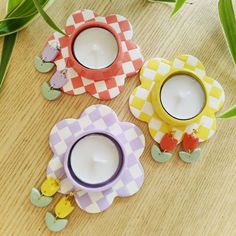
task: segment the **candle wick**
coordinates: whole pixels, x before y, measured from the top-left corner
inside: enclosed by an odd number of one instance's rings
[[[99,50],[99,49],[98,45],[94,44],[93,44],[91,49],[94,57],[94,64],[96,68],[98,65],[98,56],[99,52],[101,55],[101,52]]]
[[[185,92],[180,92],[178,96],[181,100],[185,98],[192,93],[189,91],[183,91]]]
[[[93,162],[98,163],[103,163],[101,164],[107,163],[107,160],[98,158],[99,157],[94,156],[93,158]]]
[[[95,44],[92,45],[92,50],[94,51],[98,51],[99,49],[97,45]]]

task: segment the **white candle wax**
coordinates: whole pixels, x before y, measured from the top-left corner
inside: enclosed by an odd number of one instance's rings
[[[111,65],[115,60],[117,56],[118,52],[118,45],[116,39],[112,33],[105,29],[97,27],[92,27],[85,30],[78,34],[75,40],[73,45],[73,49],[74,55],[78,62],[84,66],[91,69],[100,69],[105,68]]]
[[[107,137],[103,135],[97,134],[92,134],[87,136],[86,136],[77,142],[73,149],[71,153],[71,159],[70,161],[72,169],[77,178],[84,182],[88,184],[97,184],[102,183],[110,179],[117,171],[119,167],[120,159],[119,152],[117,147],[113,141]]]
[[[202,110],[205,104],[205,93],[201,85],[197,80],[192,77],[188,75],[175,75],[169,78],[164,84],[161,90],[161,102],[165,110],[173,117],[177,119],[184,120],[190,119],[198,115]]]

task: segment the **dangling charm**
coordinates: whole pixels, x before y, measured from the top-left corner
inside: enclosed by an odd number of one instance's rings
[[[51,177],[48,177],[43,183],[41,186],[41,191],[43,195],[51,197],[51,196],[55,195],[57,191],[58,191],[60,187],[59,182],[60,184],[60,180],[59,179],[55,179]]]
[[[158,146],[154,145],[152,147],[151,153],[154,160],[161,163],[166,162],[172,157],[172,154],[169,152],[171,151],[177,146],[178,142],[178,140],[174,138],[172,133],[166,133],[162,138],[160,142],[160,148]],[[159,149],[161,148],[161,150]]]
[[[74,209],[75,208],[72,204],[73,199],[74,195],[73,193],[68,194],[70,195],[64,196],[63,196],[57,204],[55,208],[55,213],[58,218],[64,218],[68,216]]]
[[[51,78],[49,82],[49,84],[46,82],[43,83],[41,90],[41,92],[44,98],[51,101],[51,100],[55,100],[61,96],[61,91],[57,89],[59,89],[63,87],[68,81],[66,75],[66,70],[62,70],[64,71],[56,71],[52,77]]]
[[[182,146],[184,151],[180,151],[179,153],[180,159],[187,163],[191,163],[199,159],[200,158],[201,150],[200,148],[197,148],[199,143],[199,139],[197,136],[197,131],[195,130],[190,134],[186,133],[184,134],[182,142]]]
[[[51,43],[53,44],[48,44],[47,47],[46,46],[42,53],[42,60],[45,62],[53,62],[55,59],[59,52],[59,48],[56,42]]]
[[[66,226],[68,222],[68,220],[64,218],[71,214],[75,207],[72,205],[74,193],[70,193],[70,194],[61,198],[55,207],[55,217],[52,213],[48,212],[47,211],[45,219],[46,223],[46,224],[49,230],[54,232],[58,232],[64,229]]]
[[[48,177],[43,183],[41,186],[41,190],[40,192],[37,188],[33,188],[31,192],[30,199],[32,204],[36,206],[41,208],[45,207],[51,203],[53,199],[52,197],[59,189],[60,188],[59,183],[60,182],[57,178],[56,180],[51,177]]]
[[[42,85],[41,90],[41,92],[44,98],[51,101],[54,100],[55,100],[60,97],[62,93],[61,92],[60,90],[54,89],[46,82],[45,81]]]
[[[35,66],[35,67],[38,71],[42,73],[46,73],[50,71],[54,67],[54,63],[53,62],[58,54],[59,53],[59,49],[56,42],[53,44],[47,44],[47,45],[44,50],[41,57],[37,56],[36,57],[34,62]]]
[[[50,86],[55,89],[59,89],[61,88],[68,82],[66,76],[66,70],[62,70],[64,71],[56,71],[54,75],[51,78],[49,82]]]

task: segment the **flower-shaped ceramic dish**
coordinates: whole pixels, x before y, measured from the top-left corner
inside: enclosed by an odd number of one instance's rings
[[[52,129],[49,142],[54,155],[50,161],[47,170],[47,177],[51,177],[55,179],[60,179],[60,187],[59,192],[63,194],[68,194],[71,192],[75,192],[74,196],[77,203],[80,208],[90,213],[96,213],[101,212],[108,208],[112,203],[114,198],[118,196],[125,197],[135,194],[142,186],[144,179],[144,174],[143,169],[139,161],[139,158],[143,151],[145,142],[143,133],[133,124],[125,122],[120,122],[113,110],[106,106],[102,105],[92,105],[84,111],[79,119],[66,119],[59,122]],[[121,146],[123,150],[124,159],[127,161],[122,172],[117,179],[111,183],[106,189],[102,188],[98,188],[93,191],[79,190],[72,180],[67,174],[68,173],[65,167],[66,156],[72,144],[75,143],[78,138],[89,133],[105,133],[112,137],[114,137]]]
[[[173,133],[174,139],[175,137],[181,143],[184,133],[192,133],[194,129],[198,131],[198,137],[200,142],[207,140],[216,132],[216,120],[215,113],[222,108],[225,98],[224,91],[219,83],[206,75],[205,69],[202,63],[195,57],[188,55],[181,55],[172,62],[161,58],[153,58],[145,63],[141,71],[141,85],[134,90],[130,98],[129,103],[131,111],[135,117],[148,123],[150,133],[154,140],[159,143],[164,135],[167,133]],[[153,99],[153,93],[156,97],[160,97],[160,91],[161,87],[166,80],[176,74],[189,74],[196,78],[205,90],[206,102],[204,107],[198,115],[192,119],[188,120],[181,120],[181,121],[174,119],[167,114],[157,100]]]
[[[99,16],[94,12],[90,10],[81,10],[72,14],[67,20],[65,30],[67,36],[61,34],[56,31],[50,38],[47,45],[54,45],[56,44],[59,49],[59,53],[53,61],[57,67],[57,71],[66,71],[67,83],[63,85],[60,89],[66,93],[72,95],[77,95],[85,93],[89,93],[90,94],[98,99],[106,100],[114,98],[123,90],[126,78],[135,75],[141,69],[143,62],[143,57],[138,46],[132,41],[133,32],[131,24],[125,17],[118,15],[110,15],[105,17]],[[85,66],[78,62],[73,51],[73,45],[76,38],[80,33],[92,27],[100,27],[110,32],[115,37],[118,47],[118,53],[116,58],[112,64],[102,69],[92,69]]]

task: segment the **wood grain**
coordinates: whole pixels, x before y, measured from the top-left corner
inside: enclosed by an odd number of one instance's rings
[[[141,128],[145,134],[146,140],[146,148],[141,160],[145,170],[145,184],[139,193],[132,197],[116,199],[112,207],[104,213],[93,215],[83,212],[77,208],[69,218],[69,224],[67,228],[57,235],[84,235],[88,236],[101,235],[164,235],[186,235],[236,235],[236,147],[235,143],[236,129],[236,120],[218,121],[217,135],[201,146],[203,151],[201,160],[192,165],[185,164],[179,160],[176,149],[174,157],[170,162],[161,165],[154,162],[150,155],[150,149],[153,142],[148,132],[147,125],[135,119],[129,111],[128,99],[132,91],[139,83],[138,76],[127,81],[124,92],[112,101],[106,102],[99,101],[88,95],[82,95],[77,97],[65,96],[54,102],[46,102],[40,94],[40,87],[42,83],[50,78],[50,74],[43,75],[36,72],[33,65],[34,57],[42,50],[47,38],[52,32],[40,18],[19,34],[9,72],[0,96],[0,235],[52,235],[45,226],[44,219],[46,211],[53,209],[53,204],[46,209],[37,209],[30,204],[29,194],[33,186],[40,186],[45,177],[47,164],[52,154],[48,144],[48,135],[53,125],[58,121],[67,117],[78,117],[85,108],[91,104],[102,103],[108,105],[116,111],[121,120],[133,122]],[[126,16],[132,23],[135,30],[134,39],[141,47],[146,60],[158,55],[172,60],[177,55],[185,53],[192,54],[201,59],[207,69],[208,74],[223,84],[227,97],[224,109],[236,103],[236,71],[227,48],[221,28],[217,11],[217,2],[213,0],[198,0],[192,5],[188,5],[175,17],[170,19],[171,7],[165,4],[155,4],[147,3],[143,0],[115,0],[111,2],[107,0],[82,0],[78,1],[70,0],[59,0],[47,11],[58,23],[62,28],[66,20],[67,16],[77,9],[85,8],[94,10],[102,15],[117,13]],[[3,16],[3,6],[0,12]]]

